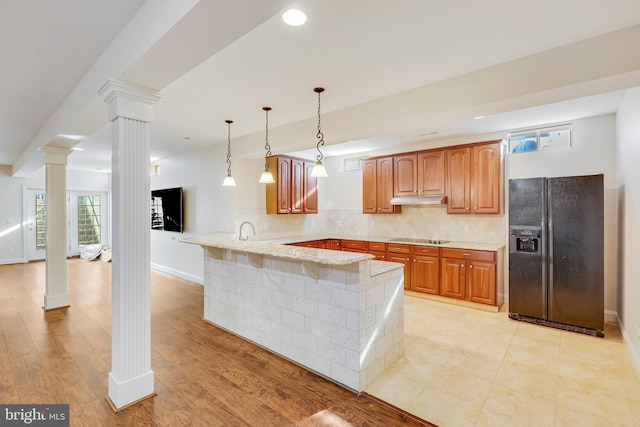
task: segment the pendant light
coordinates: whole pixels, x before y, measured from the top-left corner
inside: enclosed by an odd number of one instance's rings
[[[265,138],[265,168],[260,177],[259,183],[274,183],[275,181],[269,167],[268,161],[268,157],[271,156],[270,146],[269,142],[268,133],[268,114],[271,109],[271,107],[266,106],[262,108],[265,112],[266,117]]]
[[[222,186],[236,186],[235,181],[231,174],[231,151],[230,132],[230,128],[233,121],[231,120],[224,120],[228,125],[228,142],[227,157],[226,161],[227,165],[227,174],[223,182]]]
[[[317,145],[317,149],[319,154],[316,156],[317,160],[312,170],[311,175],[313,177],[328,177],[327,173],[322,161],[323,159],[323,155],[320,149],[321,146],[324,146],[324,136],[321,130],[320,101],[320,95],[325,89],[321,87],[317,87],[313,89],[318,95],[318,131],[316,136],[318,139]]]

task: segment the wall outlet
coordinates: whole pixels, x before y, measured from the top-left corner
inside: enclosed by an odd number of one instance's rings
[[[375,221],[371,221],[370,223],[370,227],[371,229],[375,229]]]
[[[227,250],[229,249],[225,250],[225,256],[226,260],[231,260],[231,250]]]
[[[338,220],[336,224],[338,228],[339,227],[342,227],[342,221],[340,220]]]
[[[7,249],[9,253],[13,252],[13,247],[11,246],[10,245]]]
[[[263,231],[268,231],[269,227],[268,223],[266,222],[264,223],[263,224]]]
[[[463,228],[464,228],[464,232],[469,232],[469,225],[467,224],[465,224]]]

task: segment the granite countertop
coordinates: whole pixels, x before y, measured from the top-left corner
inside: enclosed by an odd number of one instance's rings
[[[365,260],[369,260],[373,259],[373,255],[363,253],[347,252],[285,245],[278,241],[272,240],[238,240],[233,233],[214,233],[206,235],[188,238],[181,240],[181,242],[216,248],[238,251],[251,254],[266,255],[280,259],[309,261],[326,265],[347,265],[359,262]]]

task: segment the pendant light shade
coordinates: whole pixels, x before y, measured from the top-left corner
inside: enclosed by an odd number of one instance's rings
[[[318,154],[316,157],[317,161],[312,170],[311,175],[313,177],[328,177],[326,169],[322,162],[323,158],[323,155],[320,149],[321,146],[324,146],[324,136],[321,130],[320,95],[325,89],[321,87],[317,87],[313,89],[318,95],[318,119],[317,134],[316,136],[318,140],[317,144],[317,148]]]
[[[234,121],[230,120],[226,120],[228,127],[228,140],[227,157],[226,161],[227,165],[227,174],[223,182],[222,186],[236,186],[235,180],[232,176],[231,171],[231,153],[230,130],[231,124]]]
[[[264,106],[263,109],[265,112],[266,117],[265,138],[265,168],[260,177],[259,183],[263,183],[267,184],[270,183],[274,183],[275,181],[269,167],[268,161],[268,157],[271,156],[270,146],[269,142],[268,133],[268,114],[271,109],[271,107]]]

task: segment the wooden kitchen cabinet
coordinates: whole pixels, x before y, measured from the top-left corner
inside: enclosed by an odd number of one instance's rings
[[[411,268],[410,245],[402,244],[396,244],[388,243],[386,246],[386,261],[392,262],[396,262],[404,264],[404,289],[411,289]]]
[[[444,150],[432,150],[411,154],[397,155],[393,157],[394,161],[394,197],[421,196],[437,196],[446,194],[446,158]]]
[[[387,157],[383,158],[363,160],[363,213],[375,214],[396,213],[400,213],[400,206],[391,205],[390,201],[393,196],[394,183],[393,182],[393,157]]]
[[[484,304],[495,305],[497,301],[496,296],[497,283],[496,268],[496,252],[488,251],[469,250],[446,248],[442,248],[441,267],[440,295],[454,298],[463,299]]]
[[[284,156],[273,156],[266,159],[270,169],[274,175],[275,182],[270,184],[266,184],[266,214],[296,214],[317,213],[317,179],[310,176],[310,170],[309,165],[313,166],[313,164],[300,159]]]
[[[368,251],[368,246],[367,241],[355,240],[350,240],[343,239],[341,242],[341,250],[346,251],[358,252],[367,253]]]
[[[341,250],[341,240],[337,239],[328,239],[324,241],[326,246],[325,249],[337,250]]]
[[[386,244],[381,242],[370,242],[372,241],[368,242],[368,252],[376,258],[373,259],[378,260],[382,260],[382,261],[386,260]]]
[[[395,197],[418,196],[418,158],[417,154],[407,154],[405,155],[398,155],[393,157],[393,171],[394,175],[393,183],[394,187],[393,196]]]
[[[437,150],[422,152],[417,155],[417,184],[418,196],[432,196],[447,195],[446,160],[446,150]]]
[[[502,161],[501,146],[499,142],[485,144],[449,149],[447,153],[447,177],[448,195],[447,212],[453,214],[459,213],[464,214],[496,214],[500,212],[502,180],[501,175]]]
[[[412,256],[410,289],[415,291],[433,294],[439,294],[440,274],[440,267],[439,248],[435,247],[421,246],[412,246],[411,251]]]

